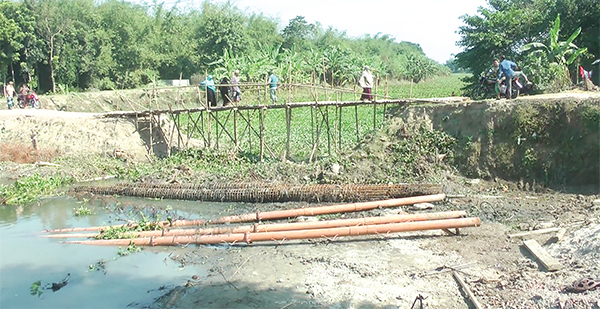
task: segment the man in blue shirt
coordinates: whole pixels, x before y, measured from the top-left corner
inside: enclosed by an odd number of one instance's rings
[[[526,75],[521,71],[517,71],[513,70],[517,67],[516,63],[505,58],[505,56],[500,56],[500,61],[497,79],[498,79],[498,85],[502,82],[505,77],[506,81],[506,97],[510,99],[511,90],[512,86],[512,80],[517,77],[521,76],[526,80],[527,86],[531,84]]]
[[[276,75],[275,75],[273,71],[270,71],[269,73],[270,75],[268,81],[268,82],[270,85],[270,94],[272,101],[273,104],[277,103],[277,93],[278,79]]]

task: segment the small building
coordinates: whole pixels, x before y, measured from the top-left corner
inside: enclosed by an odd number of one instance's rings
[[[175,80],[161,80],[164,84],[166,86],[182,87],[191,85],[190,84],[189,79],[179,79]]]

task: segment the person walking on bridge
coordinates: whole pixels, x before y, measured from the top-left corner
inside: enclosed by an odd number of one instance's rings
[[[239,70],[235,69],[234,74],[231,78],[230,82],[232,86],[232,97],[233,101],[237,103],[241,100],[241,90],[239,86],[240,79],[239,78]]]
[[[373,96],[371,91],[373,84],[373,79],[372,75],[368,66],[364,66],[363,72],[359,80],[359,85],[363,88],[363,92],[361,96],[361,100],[364,101],[366,100],[371,101],[373,100]]]
[[[206,79],[202,82],[200,83],[202,90],[206,90],[207,102],[207,104],[210,104],[210,106],[216,106],[217,103],[215,93],[216,89],[214,81],[212,75],[207,75]]]
[[[272,100],[272,103],[275,104],[277,103],[277,92],[278,82],[278,78],[274,73],[273,71],[270,71],[269,74],[268,82],[270,86],[270,96]]]

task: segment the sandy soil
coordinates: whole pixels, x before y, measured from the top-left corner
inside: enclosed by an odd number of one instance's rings
[[[137,160],[144,160],[147,152],[146,147],[133,121],[122,118],[98,118],[96,113],[67,112],[43,109],[15,109],[11,110],[0,110],[0,143],[32,145],[32,138],[36,138],[38,148],[54,150],[60,156],[73,156],[91,154],[101,154],[112,155],[116,153]]]
[[[465,210],[472,216],[478,216],[484,221],[481,227],[462,229],[460,236],[449,236],[440,231],[419,232],[356,238],[343,238],[263,244],[174,248],[172,257],[186,267],[203,264],[210,271],[183,283],[159,299],[150,307],[163,308],[233,307],[288,308],[327,307],[337,308],[370,307],[409,308],[421,294],[426,308],[471,308],[469,301],[450,272],[435,271],[447,266],[468,264],[459,273],[485,308],[600,308],[600,288],[580,293],[569,292],[564,289],[576,280],[587,277],[600,278],[600,206],[594,206],[593,201],[600,198],[597,188],[578,188],[574,190],[532,192],[523,190],[515,183],[474,179],[448,174],[444,192],[451,197],[430,211]],[[146,148],[133,123],[123,119],[100,119],[91,114],[28,109],[24,110],[0,111],[0,142],[31,143],[31,132],[35,131],[38,143],[44,147],[55,147],[62,155],[94,153],[114,154],[116,150],[122,150],[137,158],[145,157]],[[509,238],[508,233],[561,226],[567,230],[565,238],[553,244],[549,240],[554,234],[531,236],[562,264],[562,270],[549,273],[522,245],[523,239]],[[381,215],[418,211],[408,207],[400,209],[377,210],[374,214]],[[264,211],[271,205],[258,205]]]

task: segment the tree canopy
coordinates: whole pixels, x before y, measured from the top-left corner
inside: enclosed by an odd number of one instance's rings
[[[563,83],[557,86],[554,80],[561,66],[567,66],[570,71],[574,73],[578,64],[591,69],[591,63],[600,57],[600,1],[594,0],[488,0],[488,6],[478,8],[478,15],[465,15],[461,17],[465,25],[458,30],[461,37],[457,44],[464,50],[457,54],[453,63],[463,69],[471,72],[475,75],[471,82],[475,83],[478,75],[485,71],[491,66],[493,59],[503,55],[519,64],[533,81],[545,89],[558,90],[567,86]],[[544,57],[528,52],[535,46],[539,47],[543,45],[551,48],[550,54],[557,53],[558,59],[563,58],[557,67],[555,56]],[[560,42],[568,44],[560,46]]]
[[[371,66],[375,74],[392,78],[419,80],[435,74],[448,74],[448,69],[426,57],[419,45],[407,42],[398,42],[391,36],[380,33],[352,39],[344,33],[332,28],[324,29],[320,23],[309,24],[303,16],[298,16],[281,25],[278,20],[256,13],[246,14],[230,2],[221,3],[203,2],[199,9],[180,10],[175,6],[168,8],[157,2],[142,5],[120,0],[0,0],[0,66],[5,78],[14,79],[16,83],[27,82],[42,91],[59,91],[63,89],[116,89],[136,87],[160,79],[188,78],[209,72],[214,75],[229,74],[238,68],[246,81],[262,81],[269,70],[276,70],[283,80],[302,82],[325,82],[336,86],[354,84],[364,65]],[[418,59],[429,66],[426,74],[415,77],[415,68],[409,65],[409,59]]]

